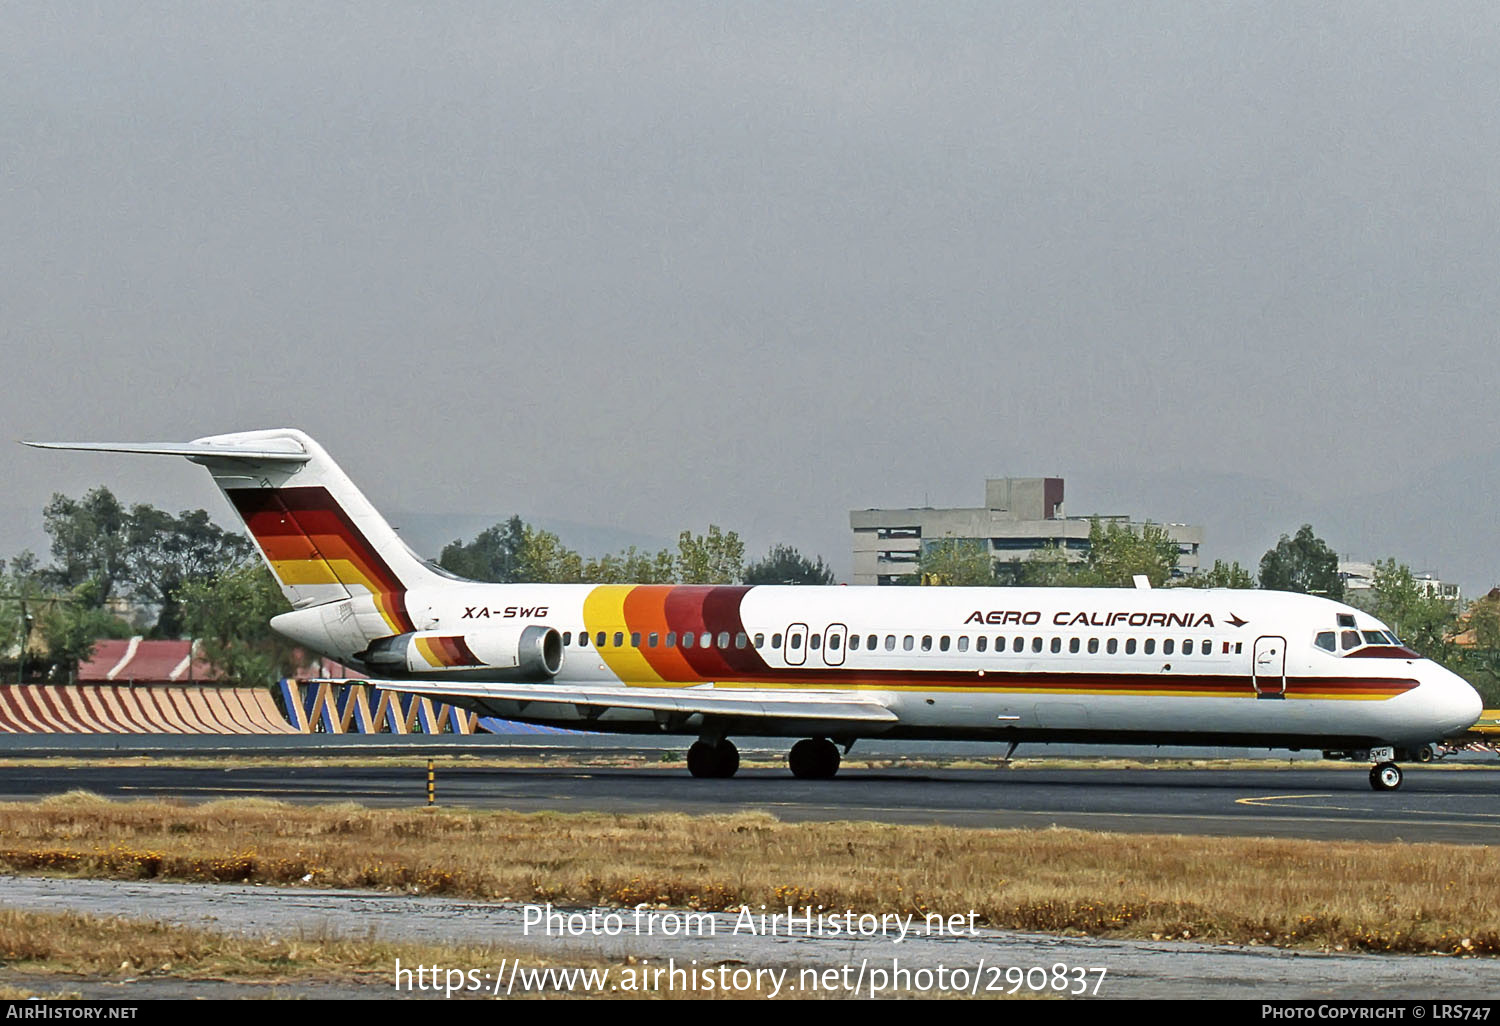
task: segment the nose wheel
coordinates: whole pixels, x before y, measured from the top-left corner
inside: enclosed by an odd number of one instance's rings
[[[1372,788],[1377,791],[1393,791],[1399,788],[1403,780],[1403,774],[1399,766],[1393,762],[1385,762],[1377,765],[1371,769],[1369,777]]]

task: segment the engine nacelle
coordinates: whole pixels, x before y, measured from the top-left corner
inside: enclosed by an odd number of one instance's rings
[[[461,634],[432,631],[411,632],[375,640],[357,657],[376,674],[411,677],[430,677],[449,674],[501,682],[542,682],[553,679],[561,670],[564,652],[561,636],[554,628],[534,624],[490,627]]]

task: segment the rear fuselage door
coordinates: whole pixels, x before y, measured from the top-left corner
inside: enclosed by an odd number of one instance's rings
[[[844,654],[847,638],[847,627],[842,624],[832,624],[825,630],[822,648],[824,661],[827,665],[834,666],[842,665],[844,661]]]
[[[788,665],[803,665],[806,659],[808,628],[806,624],[796,623],[788,626],[783,651],[785,660]]]
[[[1286,689],[1285,667],[1286,653],[1286,640],[1279,636],[1261,636],[1255,642],[1252,668],[1254,688],[1258,698],[1284,698]]]

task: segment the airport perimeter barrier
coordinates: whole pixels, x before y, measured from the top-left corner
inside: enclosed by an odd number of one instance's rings
[[[281,682],[281,696],[294,730],[301,733],[473,734],[478,730],[502,734],[570,734],[574,731],[478,716],[474,713],[408,693],[384,689],[372,683],[352,681],[286,679]]]
[[[267,689],[155,682],[146,684],[112,683],[44,684],[16,684],[0,686],[0,733],[128,734],[297,734],[277,709],[274,697]]]

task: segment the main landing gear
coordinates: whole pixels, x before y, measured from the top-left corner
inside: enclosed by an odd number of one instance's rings
[[[788,761],[792,774],[799,779],[832,779],[840,767],[841,758],[838,746],[827,738],[809,738],[797,742],[790,751]],[[732,778],[739,768],[740,758],[736,746],[727,739],[702,738],[691,745],[687,754],[687,765],[692,776],[700,778]]]
[[[739,754],[735,745],[727,739],[720,739],[716,742],[700,740],[691,745],[687,754],[687,765],[692,776],[703,778],[726,778],[733,777],[739,768]]]
[[[825,738],[799,740],[791,749],[788,758],[789,766],[794,776],[800,779],[830,779],[834,777],[840,765],[840,756],[837,745]]]

